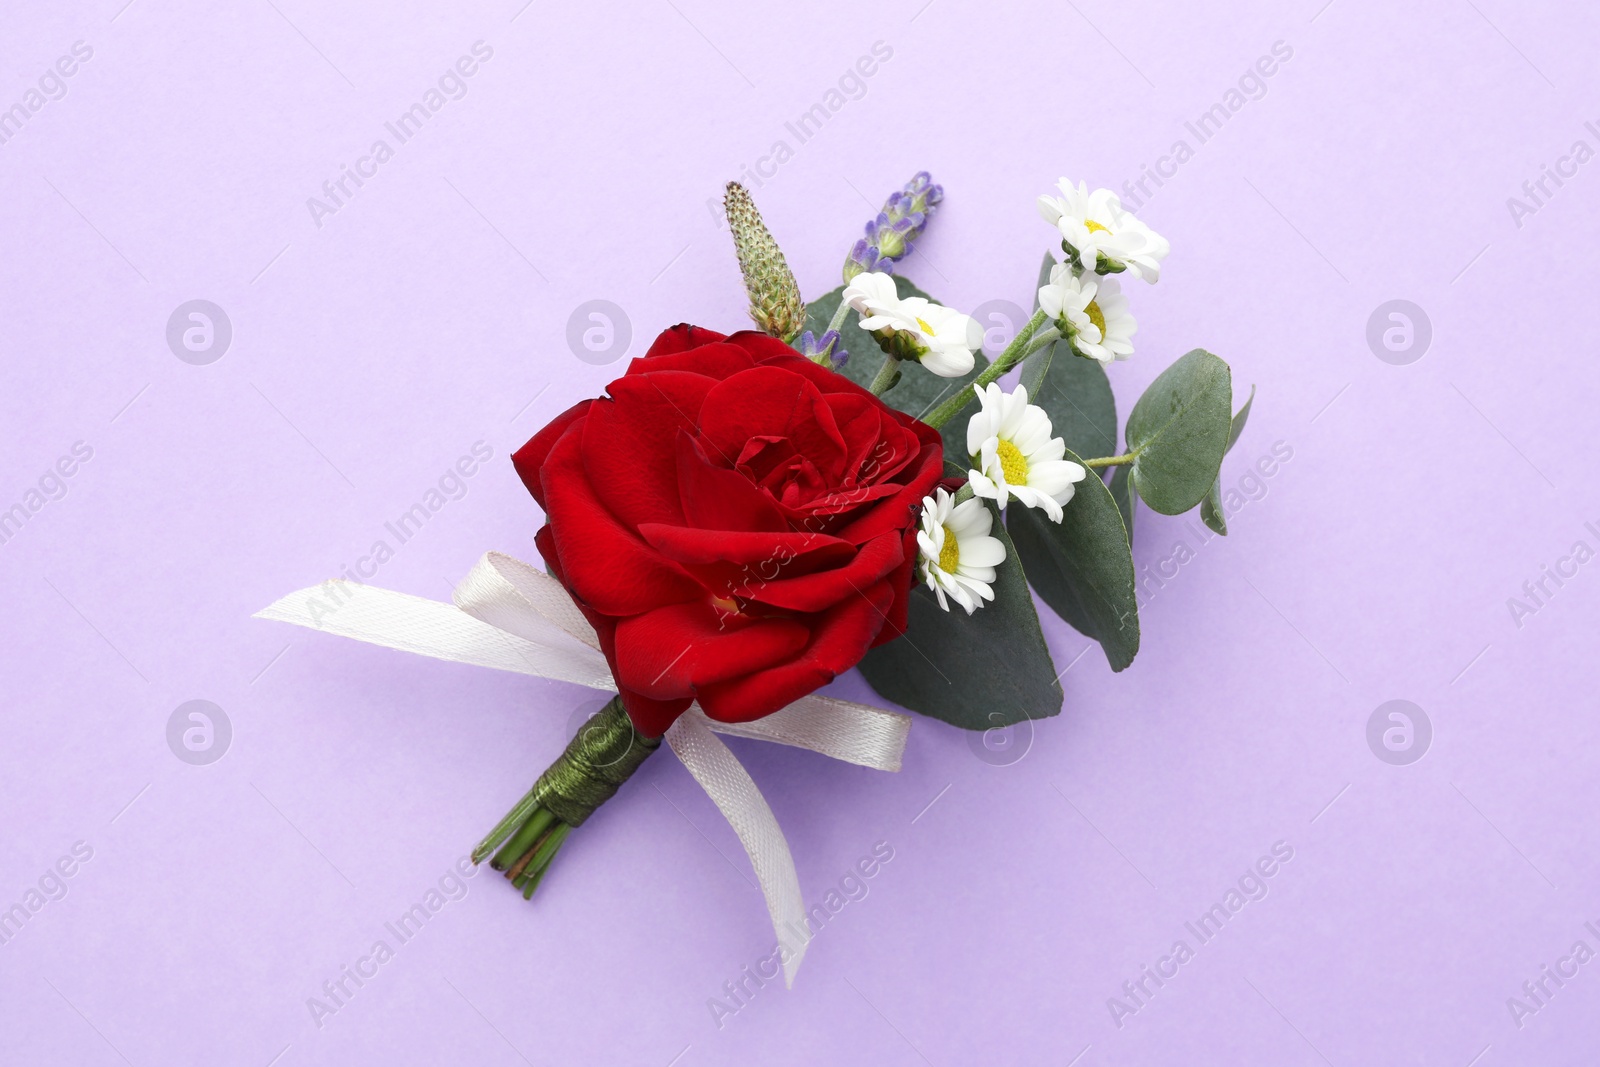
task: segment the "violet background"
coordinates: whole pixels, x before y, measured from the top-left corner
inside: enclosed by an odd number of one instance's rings
[[[9,9],[0,38],[2,107],[81,39],[94,55],[0,152],[4,499],[9,507],[80,439],[94,456],[1,550],[7,710],[0,778],[0,902],[16,901],[79,840],[94,856],[0,951],[0,1062],[24,1064],[642,1063],[1111,1064],[1586,1064],[1600,1038],[1600,962],[1590,962],[1519,1029],[1505,1002],[1600,922],[1593,639],[1600,585],[1591,563],[1518,628],[1506,604],[1600,520],[1592,453],[1595,166],[1585,167],[1519,227],[1505,200],[1593,131],[1597,13],[1568,4],[1495,0],[991,5],[942,0],[764,9],[712,0],[577,4],[110,1]],[[1159,158],[1279,40],[1294,54],[1140,211],[1174,246],[1159,286],[1131,285],[1140,351],[1111,372],[1123,414],[1158,370],[1203,344],[1261,391],[1223,479],[1233,486],[1280,441],[1294,456],[1146,605],[1142,655],[1124,675],[1046,611],[1067,707],[986,762],[962,732],[919,719],[900,774],[875,773],[788,748],[734,742],[785,828],[812,903],[883,840],[895,857],[818,935],[792,992],[770,982],[719,1027],[707,1002],[772,947],[771,927],[734,834],[674,759],[656,758],[569,844],[535,905],[480,875],[319,1029],[306,1006],[464,853],[557,752],[593,692],[382,650],[249,617],[268,602],[350,566],[478,440],[496,455],[371,581],[439,599],[490,548],[533,560],[537,515],[505,457],[546,421],[621,371],[577,360],[565,340],[574,307],[605,298],[625,309],[637,355],[656,331],[682,319],[731,330],[744,321],[736,264],[708,201],[784,139],[794,153],[752,191],[809,296],[834,287],[844,253],[878,203],[917,169],[930,168],[948,198],[905,273],[948,304],[1026,303],[1049,233],[1032,204],[1062,174],[1116,188]],[[1254,902],[1119,1029],[1107,1004],[1279,840],[1295,853]],[[481,39],[494,56],[337,214],[315,226],[305,202]],[[223,359],[193,367],[167,348],[167,316],[194,297],[224,307],[235,335]],[[1368,716],[1396,697],[1425,708],[1435,736],[1419,763],[1388,766],[1367,748]],[[172,710],[200,697],[231,719],[232,747],[212,766],[185,765],[165,742]],[[1433,344],[1410,366],[1380,362],[1365,339],[1373,309],[1398,297],[1425,309]],[[804,145],[786,128],[880,40],[893,57]],[[1199,525],[1142,511],[1134,556],[1153,568]],[[833,691],[874,700],[854,674]]]

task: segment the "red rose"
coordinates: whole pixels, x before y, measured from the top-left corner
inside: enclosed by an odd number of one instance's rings
[[[869,648],[904,633],[920,504],[942,475],[940,434],[769,336],[744,331],[730,337],[684,324],[662,334],[601,399],[581,401],[542,430],[513,456],[517,471],[548,518],[536,541],[545,560],[596,629],[629,713],[642,734],[659,737],[694,699],[716,720],[745,722],[776,711],[854,666]]]

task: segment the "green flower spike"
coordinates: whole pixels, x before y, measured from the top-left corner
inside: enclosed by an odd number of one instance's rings
[[[805,307],[796,281],[780,249],[763,222],[747,190],[739,183],[731,182],[726,186],[725,208],[750,305],[749,314],[762,332],[789,342],[799,335],[804,325]]]

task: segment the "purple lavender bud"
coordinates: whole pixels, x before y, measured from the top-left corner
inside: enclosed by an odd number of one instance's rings
[[[930,173],[923,171],[915,175],[905,188],[907,193],[914,201],[921,200],[915,210],[925,211],[927,207],[938,204],[943,199],[943,192],[942,187],[932,183]]]
[[[830,366],[835,370],[842,369],[848,358],[848,354],[843,348],[839,347],[840,335],[837,330],[828,330],[818,339],[811,330],[805,330],[802,335],[797,346],[801,354],[821,364]]]
[[[840,344],[841,338],[838,331],[828,331],[823,336],[822,343],[830,347],[832,368],[836,371],[841,371],[849,360],[849,354]]]
[[[860,273],[876,270],[886,273],[893,273],[893,264],[910,253],[914,241],[919,238],[934,208],[943,198],[942,187],[932,183],[929,173],[921,170],[903,188],[892,193],[875,219],[867,224],[865,240],[857,241],[845,263],[843,273],[846,284]]]

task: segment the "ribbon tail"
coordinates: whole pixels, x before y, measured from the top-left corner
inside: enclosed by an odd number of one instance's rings
[[[415,654],[579,684],[598,690],[616,691],[609,667],[601,654],[561,635],[559,645],[536,642],[481,620],[452,605],[337,579],[289,594],[257,613],[255,617],[285,622]]]
[[[806,950],[807,933],[803,901],[794,862],[784,835],[764,797],[732,751],[712,732],[708,720],[695,708],[678,718],[665,737],[675,753],[724,815],[743,843],[760,885],[779,944],[788,951],[784,963],[786,986],[791,987]]]
[[[884,771],[898,771],[911,725],[911,716],[853,702],[812,694],[760,719],[742,723],[726,723],[708,719],[711,729],[721,734],[746,737],[798,747],[861,766]]]

